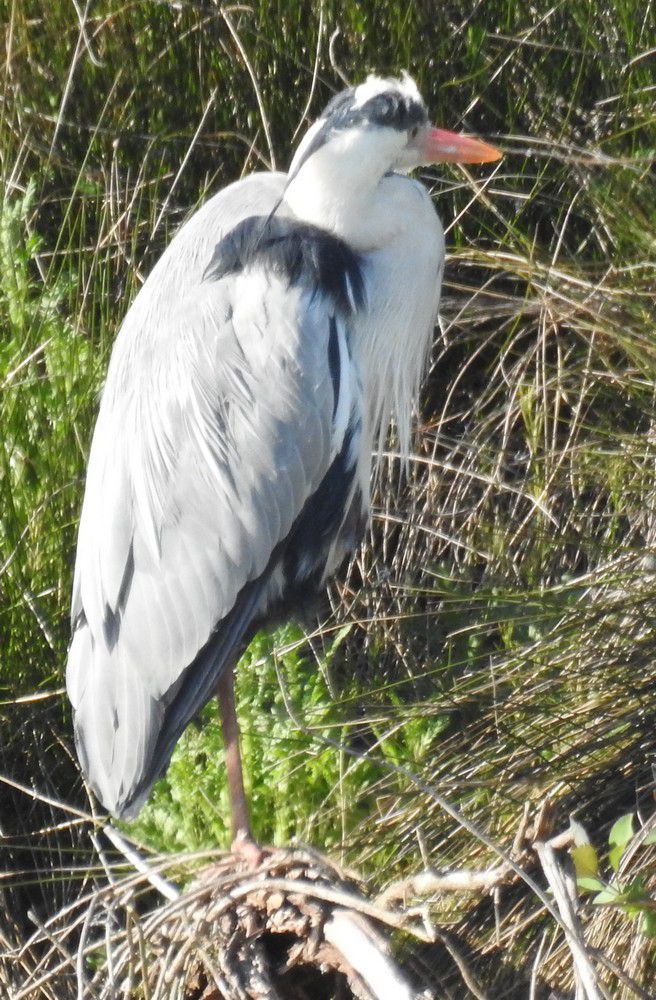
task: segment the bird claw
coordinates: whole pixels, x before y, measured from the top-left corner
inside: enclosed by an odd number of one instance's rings
[[[231,854],[237,859],[245,864],[247,868],[254,870],[260,866],[266,856],[269,852],[258,844],[249,832],[239,831],[235,837],[231,846]]]

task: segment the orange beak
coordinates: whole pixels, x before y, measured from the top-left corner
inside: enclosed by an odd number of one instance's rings
[[[467,163],[484,163],[497,161],[503,156],[502,152],[493,146],[480,140],[429,126],[425,134],[418,143],[420,154],[424,163],[446,162]]]

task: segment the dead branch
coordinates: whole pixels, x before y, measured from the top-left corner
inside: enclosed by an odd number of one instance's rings
[[[112,956],[116,976],[131,974],[139,966],[148,986],[156,991],[159,983],[199,983],[207,1000],[277,1000],[288,995],[310,998],[319,987],[319,981],[332,980],[357,1000],[415,1000],[417,994],[394,958],[384,927],[398,928],[408,923],[407,915],[386,910],[365,898],[358,883],[314,852],[280,851],[269,853],[257,871],[244,871],[231,858],[202,872],[184,893],[154,871],[138,850],[111,826],[104,830],[115,847],[166,900],[155,921],[144,921],[138,952],[130,940]],[[432,937],[418,925],[415,931],[429,941]],[[166,971],[162,973],[159,966],[165,961]],[[294,975],[302,969],[302,981]]]
[[[305,1000],[327,993],[363,1000],[419,1000],[416,985],[391,948],[391,935],[400,930],[425,943],[441,942],[451,959],[445,959],[471,994],[481,1000],[487,997],[456,938],[431,920],[427,905],[410,904],[447,894],[489,894],[518,881],[538,861],[553,893],[552,909],[556,911],[575,970],[576,1000],[605,1000],[596,972],[604,957],[587,947],[576,912],[576,891],[554,852],[571,844],[570,831],[554,833],[552,812],[546,806],[529,827],[526,809],[512,846],[500,863],[484,869],[426,870],[389,885],[378,897],[368,897],[358,877],[309,849],[268,851],[258,869],[248,869],[230,857],[201,870],[184,889],[164,877],[162,859],[150,860],[124,835],[107,825],[103,831],[130,868],[122,873],[102,852],[98,837],[94,835],[108,881],[80,899],[60,931],[56,921],[41,933],[64,959],[46,981],[54,985],[59,975],[77,976],[78,995],[106,997],[108,987],[118,995],[127,995],[138,985],[152,999],[172,995],[213,1000]],[[145,890],[158,892],[163,902],[143,913],[135,903]],[[80,929],[77,948],[67,948],[71,925]],[[37,977],[23,994],[29,998],[42,980]],[[430,1000],[431,991],[420,994]]]
[[[491,892],[503,885],[517,882],[519,877],[511,864],[504,862],[486,869],[476,870],[462,869],[441,871],[427,870],[390,884],[377,898],[377,904],[384,907],[396,902],[449,894],[484,893]],[[511,855],[521,861],[527,854],[527,847],[534,847],[539,835],[541,843],[545,833],[550,827],[550,806],[547,801],[541,808],[532,829],[528,824],[528,809],[526,809],[514,839]],[[573,843],[573,836],[570,830],[565,830],[546,840],[544,846],[548,846],[552,851],[567,848]]]
[[[399,968],[389,955],[389,944],[380,934],[376,933],[371,923],[358,914],[338,909],[324,927],[324,937],[332,944],[364,981],[374,996],[391,1000],[414,1000],[416,995]]]
[[[440,872],[427,870],[405,879],[393,882],[378,896],[377,901],[380,906],[384,907],[396,902],[413,898],[442,895],[443,894],[486,893],[515,877],[508,865],[503,864],[483,870],[463,870]]]
[[[553,893],[563,921],[567,926],[569,932],[566,937],[566,942],[572,956],[576,983],[575,1000],[607,1000],[607,993],[601,991],[596,973],[587,951],[582,928],[577,915],[577,898],[574,879],[568,876],[558,861],[553,846],[537,841],[534,846],[547,881]]]

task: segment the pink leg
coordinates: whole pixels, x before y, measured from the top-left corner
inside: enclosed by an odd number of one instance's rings
[[[234,665],[230,664],[225,667],[217,686],[218,705],[225,745],[225,758],[231,814],[232,852],[255,868],[262,861],[263,853],[253,836],[250,823],[249,810],[244,788],[239,741],[239,731],[234,699]]]

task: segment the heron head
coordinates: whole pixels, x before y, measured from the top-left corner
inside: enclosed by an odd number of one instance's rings
[[[405,226],[410,225],[407,198],[416,197],[413,186],[395,184],[398,175],[421,165],[441,161],[479,163],[498,159],[502,155],[495,148],[478,140],[434,128],[429,121],[427,110],[415,83],[406,73],[399,79],[385,79],[371,76],[362,84],[336,95],[302,141],[291,163],[283,199],[298,218],[330,230],[360,250],[380,248]]]
[[[370,75],[363,84],[339,93],[330,101],[319,120],[311,127],[298,148],[290,166],[288,185],[307,167],[317,174],[330,172],[342,175],[341,180],[348,183],[349,175],[353,183],[378,180],[388,172],[406,172],[424,164],[444,162],[482,163],[499,159],[502,153],[485,142],[433,127],[430,123],[426,107],[414,81],[406,72],[398,79],[386,79]]]

